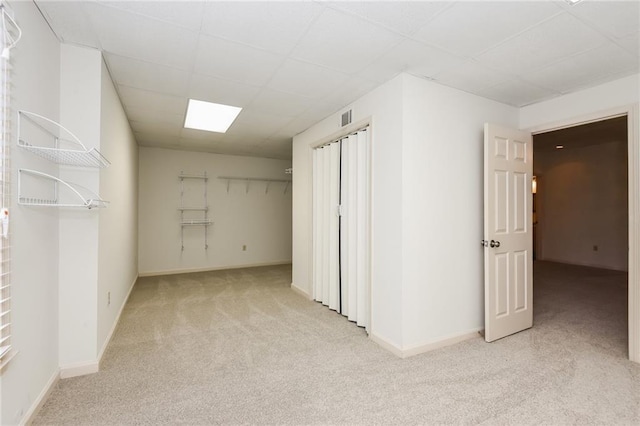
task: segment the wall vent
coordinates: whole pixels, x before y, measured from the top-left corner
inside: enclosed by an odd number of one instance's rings
[[[349,124],[351,124],[352,120],[352,110],[349,110],[342,114],[341,119],[341,126],[343,127]]]

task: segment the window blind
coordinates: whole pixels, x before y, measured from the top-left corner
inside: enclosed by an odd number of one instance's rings
[[[10,51],[17,43],[21,36],[21,30],[17,25],[6,3],[2,2],[0,6],[1,25],[0,38],[1,47],[0,62],[0,100],[1,104],[0,119],[0,199],[2,203],[0,213],[0,371],[5,367],[15,353],[12,347],[11,275],[11,235],[9,231],[9,209],[11,205],[11,160],[10,156],[12,135],[11,82],[11,68]]]

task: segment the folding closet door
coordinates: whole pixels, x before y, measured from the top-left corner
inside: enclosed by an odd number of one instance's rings
[[[313,157],[313,243],[314,250],[313,257],[314,290],[313,294],[314,300],[321,302],[333,310],[339,310],[340,306],[339,279],[339,220],[338,213],[340,180],[339,182],[339,172],[340,152],[338,144],[330,144],[314,150]]]
[[[370,313],[369,283],[370,279],[370,251],[369,220],[370,212],[369,131],[364,129],[314,150],[313,155],[313,295],[314,299],[344,315],[350,320],[368,329]]]
[[[369,129],[364,129],[341,140],[341,201],[342,211],[340,232],[341,257],[342,314],[359,325],[368,328],[370,300],[369,290],[370,272],[369,255],[370,251],[369,236],[370,189],[369,156]]]

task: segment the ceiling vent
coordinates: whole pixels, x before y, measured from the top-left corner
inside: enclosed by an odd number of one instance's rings
[[[343,127],[349,124],[351,124],[352,120],[352,110],[349,110],[342,114],[341,119],[341,126]]]

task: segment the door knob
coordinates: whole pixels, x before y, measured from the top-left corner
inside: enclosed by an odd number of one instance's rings
[[[499,241],[491,240],[489,244],[491,248],[496,248],[500,247],[500,243]]]

